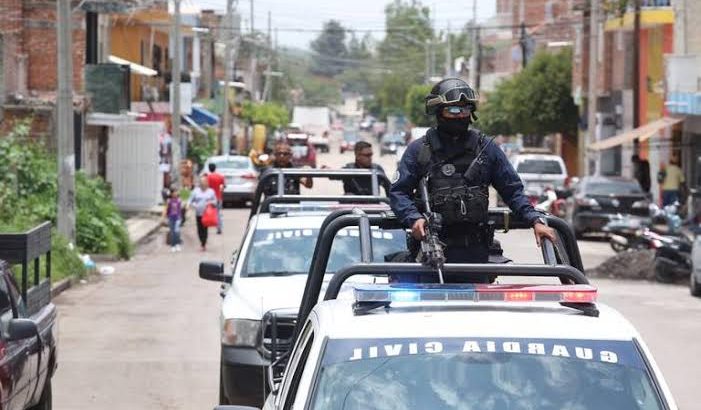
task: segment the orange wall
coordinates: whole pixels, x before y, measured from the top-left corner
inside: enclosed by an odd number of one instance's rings
[[[151,27],[141,24],[133,24],[129,25],[119,22],[113,26],[111,33],[111,54],[138,64],[153,67],[149,62],[150,56]],[[160,31],[156,30],[154,34],[154,45],[160,46],[163,51],[160,69],[164,71],[166,67],[165,51],[168,47],[169,41],[168,35]],[[145,77],[135,74],[131,74],[131,101],[141,101],[141,87]],[[142,41],[144,46],[144,55],[142,60],[141,48]]]

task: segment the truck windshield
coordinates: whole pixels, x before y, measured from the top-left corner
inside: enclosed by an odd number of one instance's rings
[[[319,233],[319,229],[261,229],[254,233],[241,274],[242,277],[304,274],[308,273]],[[338,232],[334,240],[330,254],[327,272],[332,273],[343,267],[360,261],[360,244],[358,228],[346,228]],[[404,230],[381,230],[373,229],[372,233],[373,253],[374,262],[384,262],[385,256],[402,251],[406,249],[406,238]]]
[[[527,159],[518,163],[516,172],[520,173],[535,174],[549,174],[553,175],[563,174],[563,170],[559,162],[555,160],[545,160]]]
[[[451,338],[438,340],[362,339],[330,340],[326,347],[313,398],[313,409],[459,409],[492,410],[502,409],[523,410],[537,409],[542,410],[661,410],[662,406],[638,351],[632,342],[581,341],[575,340],[470,340]]]

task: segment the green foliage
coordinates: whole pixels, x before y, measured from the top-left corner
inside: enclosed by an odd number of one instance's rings
[[[202,135],[199,133],[195,133],[192,140],[188,146],[188,156],[192,161],[198,165],[198,169],[201,169],[207,158],[215,154],[217,149],[217,132],[215,128],[207,127],[207,135]]]
[[[323,76],[332,77],[341,73],[344,69],[347,63],[346,58],[348,53],[345,42],[346,32],[345,28],[337,20],[329,20],[323,25],[323,30],[315,40],[311,44],[311,48],[315,53],[313,60],[312,73]]]
[[[426,115],[425,110],[425,97],[429,94],[432,87],[431,85],[415,85],[411,87],[406,95],[404,110],[411,122],[416,126],[429,126],[432,124],[432,120],[430,116]]]
[[[277,103],[255,103],[248,101],[244,103],[241,117],[253,124],[260,124],[264,125],[269,129],[279,128],[288,124],[289,122],[289,114],[286,107]]]
[[[132,249],[125,223],[112,199],[110,190],[106,183],[100,178],[89,178],[82,172],[77,172],[76,177],[76,195],[77,215],[76,219],[77,233],[76,241],[80,250],[87,253],[105,253],[127,258],[131,255]]]
[[[570,49],[557,54],[542,52],[538,53],[524,70],[512,78],[499,84],[496,91],[490,95],[487,103],[481,111],[480,125],[485,131],[496,134],[509,134],[518,133],[542,136],[554,133],[575,134],[577,125],[577,109],[571,97],[571,65],[572,57]]]
[[[28,123],[21,123],[8,135],[0,140],[0,223],[1,231],[23,231],[47,220],[56,225],[57,171],[57,162],[55,156],[49,153],[42,144],[29,138],[29,130]],[[76,244],[79,251],[91,253],[110,253],[126,258],[131,254],[131,246],[124,222],[112,200],[107,184],[99,178],[89,178],[79,171],[76,175]],[[75,260],[66,255],[65,263],[57,261],[56,264],[62,263],[68,268],[74,267]]]
[[[433,38],[434,34],[430,18],[430,9],[422,5],[419,1],[413,0],[409,1],[395,0],[385,7],[385,23],[387,34],[378,47],[379,60],[393,71],[400,69],[404,70],[408,67],[418,68],[418,75],[411,76],[413,80],[420,79],[425,63],[425,42]]]

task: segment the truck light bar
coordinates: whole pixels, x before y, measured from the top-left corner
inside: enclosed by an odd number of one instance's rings
[[[432,284],[414,284],[410,285],[360,285],[354,288],[355,301],[360,304],[374,303],[387,304],[394,302],[436,302],[459,301],[484,302],[544,302],[590,304],[595,302],[597,298],[597,291],[595,287],[587,285],[476,285],[450,284],[446,285]]]

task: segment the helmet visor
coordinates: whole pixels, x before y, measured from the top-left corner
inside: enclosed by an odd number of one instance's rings
[[[432,106],[451,104],[455,104],[460,102],[475,103],[478,101],[478,95],[474,90],[468,87],[459,87],[457,88],[453,88],[440,95],[435,96],[427,100],[427,105]]]

